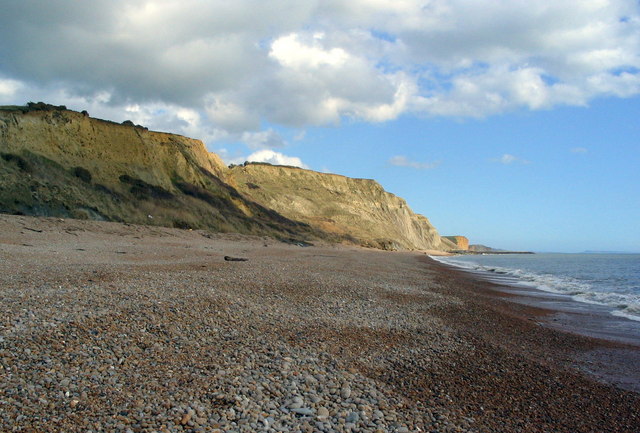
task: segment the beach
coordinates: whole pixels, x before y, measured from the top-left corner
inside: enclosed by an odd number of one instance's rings
[[[246,432],[255,431],[330,432],[640,432],[639,346],[566,332],[553,320],[557,312],[531,303],[513,302],[517,294],[439,263],[420,252],[392,252],[323,243],[306,247],[269,238],[103,222],[0,215],[0,430],[26,432]]]

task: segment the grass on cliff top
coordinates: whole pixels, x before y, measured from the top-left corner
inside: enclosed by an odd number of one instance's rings
[[[26,106],[10,105],[0,105],[0,111],[21,111],[28,110],[28,107]]]
[[[57,106],[41,102],[33,103],[35,102],[28,102],[25,106],[13,105],[0,106],[0,111],[20,111],[24,113],[34,111],[62,111],[67,110],[67,107],[63,105]]]
[[[13,112],[20,112],[24,114],[31,112],[59,112],[66,111],[74,113],[79,113],[69,109],[63,105],[57,106],[41,102],[36,103],[30,102],[23,106],[17,105],[8,105],[0,106],[0,111]],[[130,120],[126,120],[120,123],[109,120],[92,117],[93,120],[115,125],[128,126],[148,131],[149,129],[143,125],[135,124]],[[88,117],[89,113],[85,110],[80,113]]]

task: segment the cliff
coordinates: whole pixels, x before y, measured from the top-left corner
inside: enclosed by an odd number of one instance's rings
[[[91,118],[85,114],[39,103],[28,107],[3,107],[0,112],[0,212],[41,216],[53,216],[105,220],[251,234],[264,234],[279,237],[315,237],[324,235],[307,225],[291,220],[246,199],[221,179],[226,168],[217,155],[207,152],[202,142],[177,135],[150,131],[127,122],[120,124]]]
[[[447,250],[453,248],[453,244],[442,239],[426,217],[414,213],[403,199],[385,191],[378,183],[372,180],[350,178],[343,176],[316,172],[293,167],[251,163],[243,165],[231,167],[227,180],[244,195],[266,207],[271,208],[291,219],[302,221],[323,231],[353,238],[356,243],[384,249],[430,249]]]
[[[469,250],[469,239],[463,236],[445,236],[443,237],[455,244],[455,249],[464,251]]]
[[[412,212],[404,200],[387,192],[375,181],[319,173],[297,168],[256,164],[227,168],[216,154],[207,152],[202,142],[178,135],[151,131],[126,121],[122,124],[91,118],[86,112],[80,113],[40,103],[21,107],[0,107],[0,212],[19,214],[93,219],[274,236],[287,239],[326,239],[332,241],[346,241],[386,249],[453,249],[455,244],[441,238],[426,218]]]

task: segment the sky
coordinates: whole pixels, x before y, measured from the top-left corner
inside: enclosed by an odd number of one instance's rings
[[[62,1],[0,0],[0,105],[42,101],[115,121],[129,120],[153,129],[198,138],[228,163],[263,161],[376,180],[388,191],[404,198],[413,210],[428,217],[442,235],[466,235],[471,242],[504,249],[571,252],[587,250],[640,251],[640,3],[626,0],[349,0],[127,0]]]

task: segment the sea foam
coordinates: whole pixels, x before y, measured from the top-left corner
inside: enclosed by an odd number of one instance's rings
[[[597,305],[603,305],[611,308],[611,314],[640,322],[640,287],[636,279],[637,269],[640,265],[640,255],[636,262],[630,255],[622,258],[632,267],[612,266],[614,255],[608,257],[588,255],[541,254],[526,257],[498,256],[473,256],[431,257],[440,262],[473,273],[482,278],[501,284],[520,287],[527,287],[570,297],[575,301]]]

